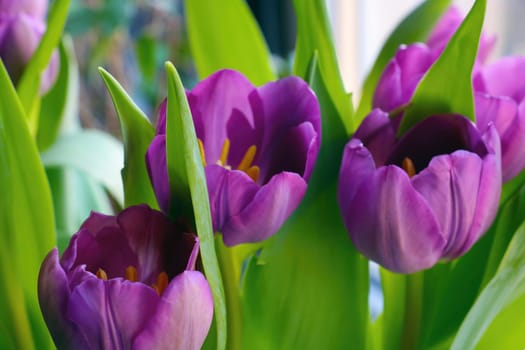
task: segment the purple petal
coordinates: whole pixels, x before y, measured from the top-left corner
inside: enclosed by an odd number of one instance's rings
[[[444,233],[444,237],[447,243],[444,249],[443,258],[455,258],[467,239],[474,217],[480,185],[483,162],[477,155],[466,151],[461,150],[449,155],[444,155],[433,158],[428,167],[415,176],[412,181],[414,187],[426,200],[433,212],[440,226],[440,230]]]
[[[363,143],[373,156],[376,166],[384,165],[397,140],[396,137],[396,131],[398,123],[391,120],[388,114],[379,109],[374,109],[362,122],[361,124],[354,134],[354,138],[362,141]]]
[[[170,200],[170,193],[166,155],[166,140],[165,135],[159,135],[154,138],[147,151],[146,156],[146,163],[148,172],[155,194],[159,206],[164,213],[168,212]]]
[[[347,211],[343,215],[350,236],[357,249],[367,257],[395,272],[410,273],[431,267],[439,260],[445,242],[435,217],[424,199],[412,186],[407,174],[401,169],[396,166],[385,166],[380,168],[371,176],[365,179],[357,178],[346,179],[350,183],[354,181],[359,184],[355,190],[355,195],[347,207]]]
[[[226,245],[231,246],[242,243],[256,242],[266,239],[277,231],[298,206],[306,190],[306,182],[302,177],[295,173],[284,172],[272,177],[268,183],[260,188],[250,202],[239,213],[231,212],[229,217],[222,227],[223,240]],[[234,192],[241,191],[234,187],[226,188],[227,196],[240,196]]]
[[[213,313],[213,302],[210,287],[201,272],[191,271],[186,271],[173,279],[162,295],[156,312],[140,335],[136,338],[133,345],[133,349],[161,349],[196,350],[200,349],[208,333],[211,324]]]
[[[46,257],[41,267],[38,282],[38,291],[39,303],[46,323],[55,343],[58,348],[66,348],[70,347],[74,344],[80,345],[85,341],[81,335],[77,333],[76,326],[68,321],[65,317],[68,301],[70,294],[68,286],[68,278],[65,272],[59,263],[58,255],[58,251],[55,247]]]
[[[321,131],[320,109],[316,98],[313,92],[304,81],[296,77],[289,77],[266,84],[257,89],[263,104],[260,111],[254,108],[254,115],[264,113],[264,134],[256,163],[261,169],[260,177],[266,182],[274,175],[284,171],[296,172],[302,176],[310,175],[306,172],[313,168],[318,153]]]
[[[94,277],[76,287],[71,294],[68,305],[67,318],[77,325],[88,342],[90,349],[130,349],[134,339],[141,331],[153,315],[159,302],[159,298],[152,288],[144,284],[114,279],[106,281]]]
[[[228,135],[227,130],[228,121],[234,111],[242,113],[253,125],[253,119],[251,107],[249,101],[249,96],[255,89],[249,81],[244,76],[237,72],[232,70],[222,70],[215,73],[195,86],[193,90],[187,94],[188,100],[191,110],[198,138],[201,139],[204,145],[206,160],[208,164],[214,164],[220,157],[223,144]]]
[[[476,105],[476,123],[481,132],[485,132],[492,123],[496,128],[501,140],[502,162],[502,171],[503,181],[508,181],[518,174],[525,166],[525,104],[522,102],[519,106],[510,97],[496,97],[484,94],[477,93],[475,97]]]
[[[499,59],[483,68],[481,72],[486,90],[483,91],[495,96],[507,96],[514,99],[518,104],[525,96],[525,57],[513,56]]]
[[[373,103],[373,107],[389,112],[394,110],[409,102],[419,82],[428,69],[432,64],[435,58],[431,50],[425,44],[413,44],[406,46],[401,46],[394,57],[387,65],[379,80],[374,94]]]
[[[0,3],[0,12],[9,13],[18,13],[22,12],[26,14],[37,18],[44,19],[47,11],[48,0],[2,0]]]

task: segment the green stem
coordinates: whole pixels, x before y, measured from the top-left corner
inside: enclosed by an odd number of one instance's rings
[[[222,235],[216,235],[215,244],[220,269],[222,277],[226,301],[227,321],[227,349],[232,350],[240,350],[242,347],[242,317],[240,295],[240,268],[236,263],[233,249],[225,246],[222,240]]]
[[[417,349],[419,337],[422,314],[423,290],[423,272],[420,272],[412,274],[406,276],[406,290],[405,311],[402,336],[401,337],[401,349],[408,350],[413,350]]]

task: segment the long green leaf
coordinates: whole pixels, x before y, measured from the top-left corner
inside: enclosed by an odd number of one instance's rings
[[[114,138],[108,134],[97,130],[85,130],[75,133],[67,134],[62,136],[46,151],[41,155],[43,163],[47,167],[72,167],[84,172],[104,185],[118,203],[123,203],[123,194],[122,185],[119,174],[122,167],[123,159],[122,145]]]
[[[485,333],[491,326],[495,320],[498,321],[498,317],[502,317],[507,320],[512,319],[522,323],[523,317],[523,308],[509,308],[509,306],[523,305],[525,294],[525,221],[517,231],[501,263],[497,272],[490,282],[484,289],[462,324],[451,348],[453,350],[473,349],[478,343]],[[513,334],[517,332],[521,333],[521,339],[522,345],[516,344],[517,348],[522,348],[524,344],[523,329],[511,329],[518,324],[507,325],[506,331]],[[502,338],[507,334],[500,334]],[[501,328],[501,322],[497,326]],[[499,347],[500,344],[493,344]]]
[[[348,133],[354,130],[357,126],[353,119],[353,114],[351,98],[345,91],[339,70],[338,64],[326,10],[325,0],[294,0],[297,22],[297,37],[294,68],[294,73],[299,76],[306,76],[311,56],[314,51],[318,51],[320,74],[325,82],[328,93],[335,106],[337,114],[342,121]]]
[[[193,57],[200,77],[205,77],[220,69],[227,68],[238,70],[246,76],[252,83],[259,85],[275,79],[270,64],[270,56],[262,35],[245,1],[241,0],[224,0],[218,1],[196,0],[186,0],[185,5],[188,28],[189,41]]]
[[[408,44],[425,40],[428,35],[440,16],[449,5],[452,0],[427,0],[410,13],[392,32],[384,44],[372,68],[368,74],[362,87],[360,103],[355,116],[356,123],[358,123],[371,111],[373,94],[379,79],[386,65],[393,57],[401,44]]]
[[[31,349],[33,340],[38,339],[43,343],[38,346],[45,347],[50,344],[50,338],[39,310],[36,286],[40,266],[45,256],[55,244],[53,213],[51,195],[44,170],[40,161],[36,145],[29,132],[24,111],[4,66],[0,62],[0,190],[2,197],[0,204],[0,247],[2,247],[0,266],[2,274],[0,285],[0,297],[4,312],[0,318],[0,330],[8,329],[12,336],[11,340],[18,348]]]
[[[57,138],[61,125],[78,113],[79,80],[78,73],[78,65],[75,56],[72,39],[65,36],[59,48],[61,64],[56,83],[48,93],[43,96],[40,111],[39,124],[37,136],[38,147],[42,151],[49,147]]]
[[[475,121],[474,108],[474,103],[471,74],[475,61],[486,8],[486,0],[477,0],[461,25],[451,39],[441,55],[428,71],[419,84],[401,122],[398,132],[399,136],[418,122],[431,115],[447,113],[459,113]]]
[[[172,215],[178,217],[182,215],[185,219],[194,218],[195,225],[201,244],[201,255],[205,273],[213,293],[217,338],[217,350],[223,350],[226,346],[226,336],[227,332],[225,300],[223,286],[214,245],[214,239],[206,181],[190,109],[187,101],[185,91],[175,67],[168,62],[166,68],[168,87],[166,138],[168,172],[171,192],[178,203],[188,204],[193,212],[188,215],[187,209],[179,207],[174,208]]]
[[[35,113],[35,104],[39,98],[38,93],[40,85],[40,75],[46,68],[50,60],[54,50],[59,43],[65,23],[70,3],[70,0],[58,0],[53,3],[48,18],[48,25],[39,45],[32,58],[28,64],[18,84],[17,89],[23,107],[28,114],[30,129],[33,133],[36,133],[39,113]]]
[[[108,72],[101,68],[98,69],[109,91],[119,118],[125,153],[124,154],[124,167],[122,170],[122,178],[124,189],[124,203],[125,207],[137,204],[144,203],[148,204],[151,208],[158,208],[158,206],[146,168],[145,157],[146,152],[153,138],[155,133],[154,129],[144,114],[139,108],[131,99],[119,83]]]

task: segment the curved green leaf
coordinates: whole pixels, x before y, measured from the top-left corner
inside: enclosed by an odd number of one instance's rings
[[[525,221],[517,231],[509,246],[496,274],[483,290],[462,324],[451,348],[453,350],[473,349],[492,326],[502,328],[501,319],[506,320],[513,319],[523,321],[523,308],[508,308],[514,305],[523,305],[525,294]],[[523,344],[523,329],[518,329],[522,335],[520,339]],[[511,328],[517,325],[513,323],[512,327],[507,326],[507,331],[512,332]],[[499,336],[505,337],[506,333]]]
[[[72,167],[84,172],[105,186],[118,203],[123,203],[123,194],[122,185],[119,174],[122,167],[123,159],[122,145],[114,138],[108,134],[97,130],[85,130],[61,136],[52,146],[41,155],[42,161],[46,167]]]
[[[168,95],[166,129],[166,147],[168,172],[171,194],[178,206],[170,208],[170,214],[175,218],[194,219],[195,227],[201,243],[201,255],[205,273],[213,293],[217,338],[217,349],[222,350],[226,348],[226,336],[227,332],[225,299],[222,281],[214,245],[214,239],[206,181],[201,156],[199,150],[191,112],[186,97],[185,91],[175,67],[168,62],[166,68],[168,87]]]
[[[144,203],[148,204],[152,208],[159,209],[147,171],[145,160],[145,156],[148,148],[155,134],[154,129],[145,115],[140,109],[131,99],[119,83],[106,71],[102,68],[98,69],[109,91],[119,118],[125,153],[124,154],[124,167],[122,170],[122,180],[124,188],[124,206],[127,207],[133,205]]]
[[[18,84],[17,89],[22,105],[28,114],[30,129],[35,134],[38,126],[38,117],[39,113],[35,113],[35,107],[39,99],[38,92],[40,85],[40,78],[41,72],[45,70],[50,60],[54,50],[59,43],[65,23],[70,3],[70,0],[59,0],[54,1],[49,13],[47,28],[36,51],[27,66]]]
[[[60,67],[56,83],[48,93],[42,97],[37,137],[38,146],[41,151],[49,147],[57,138],[62,122],[72,118],[77,113],[78,109],[79,84],[78,81],[78,67],[74,51],[72,38],[65,36],[59,48],[60,58]]]
[[[353,119],[353,111],[351,97],[346,93],[340,73],[326,10],[325,0],[294,0],[294,4],[297,21],[297,38],[295,55],[294,72],[296,75],[304,77],[307,73],[310,60],[313,52],[317,50],[319,57],[319,67],[322,78],[326,83],[326,88],[331,99],[335,107],[337,114],[342,121],[348,133],[352,132],[357,127],[357,123]]]
[[[259,85],[275,79],[270,63],[270,55],[262,35],[245,1],[241,0],[226,0],[218,1],[196,0],[186,0],[185,5],[188,29],[189,41],[193,57],[200,77],[205,77],[220,69],[227,68],[238,70],[246,76],[252,83]]]
[[[437,114],[456,113],[463,115],[474,121],[474,101],[471,76],[478,49],[479,40],[485,14],[486,0],[477,0],[461,25],[451,39],[441,55],[428,71],[419,84],[400,124],[397,135],[402,135],[415,124],[426,117]]]
[[[452,1],[450,0],[426,0],[413,11],[394,29],[385,42],[372,68],[368,74],[362,87],[360,102],[356,112],[355,122],[358,123],[371,111],[373,94],[379,79],[386,65],[393,57],[401,44],[408,44],[425,40],[439,18]]]
[[[36,345],[47,348],[50,344],[50,337],[39,310],[36,286],[40,266],[45,256],[55,244],[55,231],[51,195],[44,170],[40,161],[36,145],[29,132],[24,111],[4,66],[0,61],[0,190],[2,197],[0,204],[0,246],[2,250],[0,254],[0,306],[3,311],[0,317],[0,331],[8,333],[11,339],[7,341],[16,344],[16,348],[31,349]],[[33,344],[38,340],[41,344]]]

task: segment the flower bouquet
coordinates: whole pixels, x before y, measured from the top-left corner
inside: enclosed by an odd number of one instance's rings
[[[1,244],[0,277],[0,347],[18,349],[363,349],[524,349],[525,337],[525,56],[490,57],[496,39],[482,29],[487,0],[476,0],[466,15],[445,0],[425,0],[397,26],[385,43],[356,98],[344,90],[323,0],[294,0],[297,34],[292,73],[277,77],[267,46],[251,12],[243,0],[184,1],[191,54],[200,79],[193,87],[184,85],[175,64],[165,62],[166,87],[155,114],[147,116],[109,69],[98,68],[117,113],[122,142],[104,132],[81,127],[78,119],[79,75],[71,40],[63,31],[70,4],[68,0],[55,0],[49,9],[46,1],[4,1],[0,1],[0,182],[3,198],[0,202]],[[90,215],[78,217],[78,207],[90,209]]]

